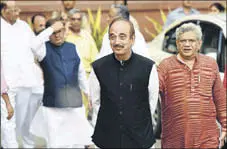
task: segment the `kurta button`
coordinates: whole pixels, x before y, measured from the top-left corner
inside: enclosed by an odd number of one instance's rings
[[[121,111],[118,113],[121,115],[124,113]]]
[[[120,86],[124,85],[122,84],[124,83],[120,82]]]
[[[120,100],[124,99],[122,98],[124,97],[120,96]]]
[[[125,69],[121,68],[120,67],[120,71],[123,71]]]

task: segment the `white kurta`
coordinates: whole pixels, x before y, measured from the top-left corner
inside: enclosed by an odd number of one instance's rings
[[[6,130],[6,134],[4,138],[7,142],[12,142],[15,129],[14,127],[15,123],[15,115],[16,117],[16,125],[17,135],[22,137],[22,141],[23,147],[27,147],[31,148],[34,147],[34,139],[32,135],[28,132],[31,121],[42,98],[43,88],[43,83],[42,74],[41,70],[34,60],[33,50],[48,37],[52,34],[53,30],[52,28],[49,28],[42,33],[36,37],[31,29],[28,24],[24,21],[18,19],[14,24],[7,23],[2,17],[1,19],[1,60],[3,64],[4,73],[7,84],[9,88],[8,92],[12,106],[15,102],[15,113],[12,119],[8,121],[3,121],[2,132]],[[13,146],[3,146],[7,148]],[[4,110],[5,106],[2,107]]]
[[[42,72],[38,65],[34,61],[34,56],[32,50],[38,45],[43,42],[44,42],[44,38],[48,37],[54,30],[50,28],[38,37],[36,37],[27,23],[19,19],[12,25],[8,23],[3,19],[1,17],[1,58],[3,65],[5,76],[6,81],[9,88],[24,87],[42,88],[43,86]],[[42,90],[39,92],[42,93]]]
[[[47,141],[48,147],[64,147],[74,145],[87,145],[92,144],[91,137],[93,133],[93,129],[92,127],[86,118],[85,113],[85,107],[77,108],[56,108],[41,106],[35,116],[33,120],[31,125],[30,132],[37,136],[42,137]],[[78,73],[78,81],[80,89],[85,93],[88,94],[88,80],[86,79],[86,75],[81,62],[80,62]],[[41,47],[34,52],[37,57],[39,61],[42,61],[46,55],[46,47],[44,43]]]

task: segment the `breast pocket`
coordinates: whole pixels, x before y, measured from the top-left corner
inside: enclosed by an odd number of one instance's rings
[[[213,83],[212,74],[206,74],[208,75],[203,74],[201,75],[200,76],[200,85],[199,83],[200,87],[200,95],[202,96],[211,97],[212,95],[212,89]]]

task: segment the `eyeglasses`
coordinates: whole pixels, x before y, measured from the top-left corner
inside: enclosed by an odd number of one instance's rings
[[[180,45],[181,44],[184,44],[189,43],[190,45],[196,43],[197,40],[193,39],[181,39],[183,40],[179,40]]]

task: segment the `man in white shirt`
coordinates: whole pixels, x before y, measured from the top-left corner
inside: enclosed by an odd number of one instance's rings
[[[135,29],[135,42],[132,48],[133,52],[134,52],[148,58],[150,57],[149,54],[148,48],[144,38],[142,34],[141,34],[139,30]],[[129,16],[130,14],[128,9],[126,6],[117,4],[113,4],[115,5],[112,5],[109,12],[107,21],[109,22],[107,23],[111,23],[111,22],[114,18],[121,17],[126,19],[129,20]],[[110,42],[108,38],[109,37],[108,33],[106,33],[103,38],[102,46],[100,50],[100,52],[97,57],[97,59],[98,59],[112,53],[113,52],[110,46]]]
[[[33,50],[41,43],[52,34],[54,30],[58,29],[62,24],[55,24],[42,33],[36,37],[31,29],[27,23],[19,19],[19,8],[17,8],[14,1],[5,1],[6,7],[2,9],[1,22],[1,56],[5,72],[5,76],[6,82],[9,88],[9,96],[11,100],[15,101],[15,107],[16,125],[17,135],[22,137],[23,148],[34,148],[34,136],[31,135],[28,130],[29,130],[30,124],[36,112],[42,98],[43,92],[43,83],[42,74],[40,69],[35,63],[34,59]],[[8,137],[3,139],[11,139],[10,137],[12,133],[8,132]],[[19,147],[16,143],[14,147]],[[13,125],[10,126],[15,128],[15,124]],[[8,145],[2,147],[8,148]]]

